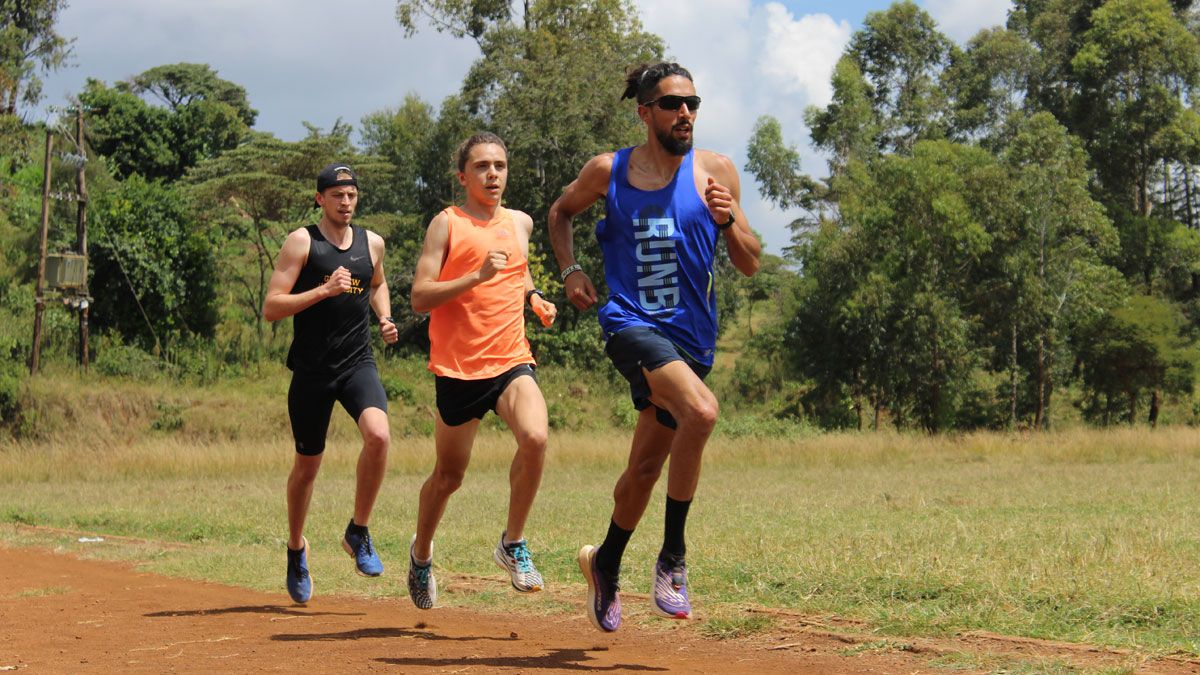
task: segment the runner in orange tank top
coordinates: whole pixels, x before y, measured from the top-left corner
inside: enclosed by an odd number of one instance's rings
[[[428,610],[436,604],[437,586],[431,570],[434,534],[450,497],[461,485],[481,418],[493,409],[513,432],[518,447],[510,470],[510,499],[506,526],[493,553],[494,560],[509,574],[513,588],[524,593],[541,590],[544,582],[532,562],[523,530],[541,479],[548,432],[547,406],[536,381],[535,364],[525,335],[524,306],[527,301],[546,328],[553,323],[557,310],[534,286],[528,267],[528,247],[533,224],[528,214],[503,207],[501,201],[507,178],[507,150],[501,138],[485,132],[466,139],[457,152],[458,178],[466,192],[466,204],[444,210],[431,221],[414,275],[411,297],[414,312],[430,312],[430,369],[435,375],[437,412],[435,440],[437,458],[433,472],[421,488],[416,532],[410,547],[409,593],[416,607]]]

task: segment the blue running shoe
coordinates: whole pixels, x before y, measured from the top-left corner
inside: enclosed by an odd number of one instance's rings
[[[507,533],[503,533],[495,549],[493,557],[497,564],[509,574],[513,588],[520,592],[534,592],[542,590],[544,583],[543,578],[533,564],[526,540],[522,539],[514,543],[504,545],[504,538]]]
[[[687,590],[687,575],[686,564],[681,560],[674,562],[665,561],[660,556],[655,563],[654,574],[654,589],[653,593],[655,613],[666,618],[683,619],[691,619],[691,607]]]
[[[383,566],[375,550],[369,533],[366,527],[362,528],[361,535],[351,532],[352,520],[347,528],[342,544],[345,551],[355,560],[356,572],[362,576],[371,577],[376,577],[381,575],[383,571]]]
[[[407,581],[409,594],[415,606],[420,609],[432,609],[437,601],[437,584],[432,572],[432,564],[424,565],[418,565],[412,554],[412,543],[410,543],[410,564]],[[412,540],[415,542],[416,534]]]
[[[307,564],[308,541],[302,537],[303,547],[299,550],[293,550],[287,547],[287,555],[288,559],[286,581],[287,590],[293,601],[299,604],[307,603],[311,597],[312,591],[312,583]]]
[[[619,579],[615,576],[611,576],[596,567],[595,559],[598,548],[590,545],[584,545],[578,553],[578,563],[587,581],[589,594],[587,609],[587,614],[594,627],[605,632],[614,632],[619,628],[621,621],[621,608],[619,594]]]

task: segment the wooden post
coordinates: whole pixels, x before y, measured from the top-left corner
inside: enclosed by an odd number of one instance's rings
[[[45,279],[50,202],[51,166],[53,139],[52,131],[47,129],[46,134],[44,172],[38,274],[35,291],[35,316],[30,364],[30,375],[37,375],[40,359],[40,345],[42,334],[42,320],[45,304],[43,294]]]
[[[88,197],[85,178],[86,156],[84,133],[83,108],[81,103],[76,110],[76,134],[77,152],[80,158],[76,173],[77,193],[77,253],[88,258],[86,220]],[[79,312],[79,362],[85,372],[88,368],[89,356],[89,308],[87,298],[89,294],[86,274],[80,291],[83,298]]]

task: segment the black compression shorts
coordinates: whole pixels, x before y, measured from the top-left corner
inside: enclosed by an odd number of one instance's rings
[[[331,377],[294,372],[288,395],[288,410],[297,452],[304,455],[317,455],[323,452],[334,402],[338,401],[356,422],[364,410],[374,407],[387,412],[387,398],[374,362],[366,362],[344,373]]]

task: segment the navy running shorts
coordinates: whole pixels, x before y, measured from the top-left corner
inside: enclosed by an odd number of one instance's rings
[[[288,395],[288,411],[297,452],[304,455],[320,455],[325,448],[326,437],[334,402],[338,401],[356,422],[364,410],[372,407],[387,411],[387,398],[374,362],[366,362],[336,376],[326,376],[294,372]]]
[[[535,367],[530,364],[521,364],[496,377],[476,380],[465,380],[441,376],[435,376],[436,404],[443,422],[449,426],[458,426],[474,419],[482,419],[489,410],[494,411],[500,397],[511,382],[520,376],[528,376],[536,379]]]
[[[653,371],[673,361],[683,361],[703,382],[712,367],[700,363],[680,349],[658,330],[643,326],[633,326],[617,332],[608,339],[605,349],[607,355],[621,374],[630,384],[631,397],[635,408],[640,411],[654,404],[650,401],[651,389],[643,371]],[[656,421],[671,429],[677,429],[677,422],[667,410],[655,406]]]

